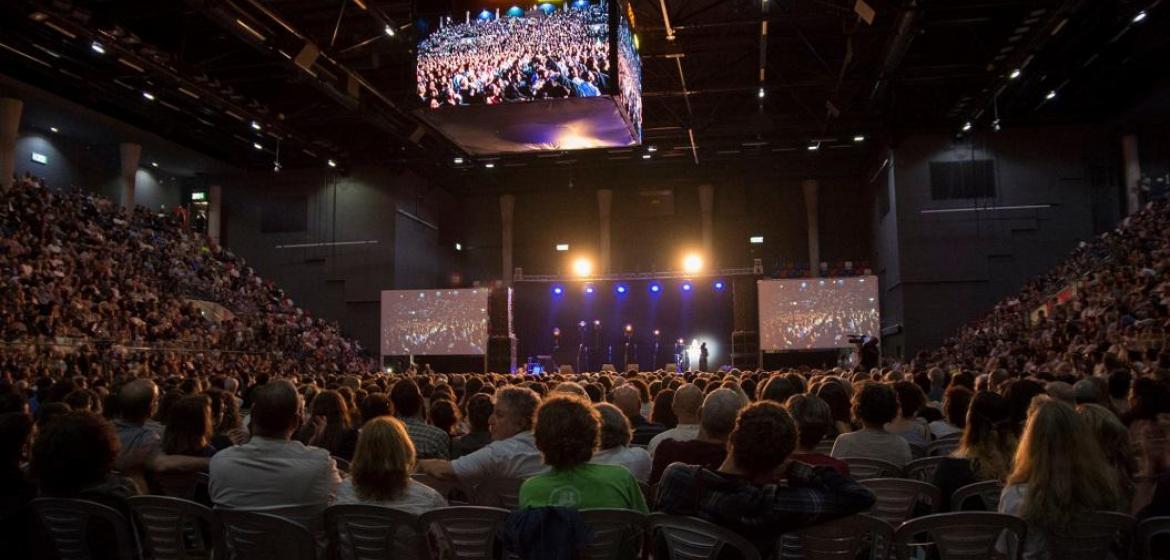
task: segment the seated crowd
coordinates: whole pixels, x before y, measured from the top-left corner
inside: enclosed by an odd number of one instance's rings
[[[128,497],[144,494],[172,495],[224,509],[271,513],[299,523],[322,536],[325,510],[333,504],[371,504],[419,515],[461,500],[482,504],[488,489],[510,481],[519,485],[514,504],[498,494],[499,504],[527,510],[612,508],[693,516],[732,529],[770,558],[784,534],[870,510],[876,499],[854,466],[868,458],[901,470],[941,441],[952,447],[928,479],[944,498],[937,511],[965,509],[949,501],[952,491],[976,481],[996,481],[1004,485],[997,508],[1028,523],[1025,558],[1042,558],[1078,515],[1099,510],[1150,516],[1170,514],[1170,210],[1165,203],[1153,203],[1117,230],[1079,248],[1067,263],[933,352],[879,369],[691,372],[589,372],[548,376],[377,371],[333,326],[309,318],[226,250],[208,246],[167,219],[138,211],[127,215],[93,196],[55,193],[26,180],[0,196],[0,266],[6,291],[0,301],[0,486],[0,541],[19,558],[53,558],[55,553],[28,504],[38,496],[96,500],[128,515]],[[194,312],[183,291],[208,294],[233,309],[252,310],[220,323]],[[1046,316],[1032,319],[1027,312],[1044,305]],[[201,352],[180,352],[167,344],[199,348]]]

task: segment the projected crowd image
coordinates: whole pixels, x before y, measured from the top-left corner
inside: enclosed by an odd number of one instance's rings
[[[406,290],[382,291],[382,312],[381,349],[383,355],[483,355],[486,351],[487,329],[487,307],[488,289],[465,289],[461,290]]]
[[[617,54],[620,95],[626,113],[635,132],[636,137],[640,139],[642,132],[642,70],[640,58],[638,54],[633,32],[627,17],[623,15],[619,18],[618,27],[618,33]]]
[[[568,10],[545,3],[532,9],[513,8],[504,12],[492,11],[470,12],[460,21],[447,20],[419,44],[417,66],[417,97],[423,105],[435,109],[447,106],[495,104],[546,99],[594,97],[609,94],[611,90],[608,9],[608,0],[578,1],[567,4]]]
[[[872,277],[854,278],[781,280],[777,281],[763,281],[759,283],[760,346],[766,351],[824,349],[850,347],[849,335],[880,335],[880,324],[876,279]]]

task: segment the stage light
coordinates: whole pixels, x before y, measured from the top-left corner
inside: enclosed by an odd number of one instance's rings
[[[1145,19],[1146,19],[1147,15],[1148,14],[1144,11],[1140,11],[1139,13],[1135,15],[1133,19],[1133,23],[1139,23]]]
[[[660,284],[656,283],[652,283],[649,287],[650,292],[654,293],[658,293],[662,290]]]
[[[1053,90],[1046,95],[1046,100],[1051,100],[1055,98],[1056,96],[1056,92],[1057,91]]]
[[[972,123],[968,121],[968,122],[964,123],[964,124],[961,130],[964,132],[970,131],[973,127]]]
[[[91,42],[91,50],[98,54],[105,54],[105,49],[103,45],[97,41]]]
[[[630,324],[626,324],[624,328],[624,330],[628,335],[628,333],[632,333],[634,327]]]
[[[463,250],[462,244],[457,242],[456,244],[455,242],[455,250],[458,251],[462,251],[462,248]]]
[[[579,328],[583,328],[587,325],[586,321],[582,320],[581,319],[578,323]]]
[[[454,157],[453,161],[455,165],[460,165],[464,163],[464,158],[460,157]]]
[[[585,288],[585,293],[588,294],[593,294],[595,290],[593,286],[588,284]]]
[[[59,131],[60,130],[56,127],[50,127],[50,131],[54,133],[58,133]]]
[[[688,273],[695,273],[701,271],[703,267],[703,259],[698,253],[690,253],[685,256],[683,260],[683,270]]]
[[[553,331],[553,336],[555,337],[559,337],[561,333],[560,329],[558,328],[554,328]]]
[[[601,322],[600,321],[595,319],[593,322],[594,327],[600,327]]]
[[[615,289],[618,294],[625,294],[627,291],[627,287],[624,285],[618,285]]]
[[[656,145],[649,145],[647,149],[648,152],[653,153],[658,151],[658,149]]]
[[[142,91],[142,95],[146,100],[150,101],[154,101],[155,97],[151,92],[147,91]]]
[[[1018,79],[1021,75],[1021,70],[1017,68],[1018,69],[1013,69],[1011,73],[1009,75],[1009,79],[1013,79],[1011,80]]]
[[[262,126],[256,121],[252,121],[251,124],[251,128],[254,130],[258,131],[262,129]]]
[[[678,345],[683,345],[685,344],[685,340],[682,338],[678,338],[676,342],[677,342]]]
[[[572,265],[574,275],[583,277],[588,276],[592,273],[593,267],[593,263],[588,258],[580,257],[575,259]]]
[[[766,92],[765,88],[761,87],[758,91],[758,98],[763,100],[764,96],[765,98]]]
[[[660,330],[656,329],[653,331],[653,335],[656,337],[660,336]]]
[[[563,288],[559,286],[554,286],[552,289],[553,294],[557,296],[559,296],[563,294]]]
[[[652,157],[652,155],[648,153],[642,155],[642,159],[647,160],[651,159]]]
[[[692,284],[688,281],[682,284],[681,288],[684,292],[688,292],[692,290]]]
[[[750,237],[749,238],[749,243],[752,244],[763,244],[764,242],[764,236],[752,236]]]
[[[569,251],[570,247],[570,245],[566,243],[561,243],[563,244],[556,244],[555,249],[556,251],[561,252],[565,252]]]
[[[159,164],[156,162],[152,162],[151,165],[152,167],[157,168],[159,167]]]
[[[820,142],[815,142],[817,143],[812,143],[807,146],[807,150],[810,151],[818,151],[820,147]]]
[[[724,282],[720,280],[718,280],[714,282],[713,286],[716,291],[720,291],[724,290],[725,286]]]
[[[327,162],[328,166],[332,168],[337,168],[337,163],[332,159],[328,159]]]
[[[852,140],[856,143],[861,143],[865,141],[865,136],[863,135],[855,135]]]
[[[253,145],[254,149],[259,150],[263,150],[263,146],[259,143],[253,143]]]
[[[485,166],[485,168],[490,169],[494,168],[496,164],[492,163],[486,163]]]
[[[394,29],[391,25],[386,25],[384,29],[385,34],[390,37],[394,37],[396,33]]]

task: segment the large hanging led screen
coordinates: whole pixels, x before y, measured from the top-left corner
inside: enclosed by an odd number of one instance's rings
[[[632,16],[624,0],[566,0],[523,5],[491,0],[456,0],[440,4],[456,7],[452,12],[428,15],[417,22],[422,37],[417,49],[415,115],[473,156],[536,151],[621,147],[641,144],[641,68]]]

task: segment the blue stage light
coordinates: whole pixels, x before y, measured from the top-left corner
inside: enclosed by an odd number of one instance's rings
[[[721,291],[725,288],[725,284],[722,280],[719,280],[715,281],[713,286],[716,291]]]
[[[681,289],[686,292],[688,292],[692,290],[692,285],[689,281],[682,283]]]
[[[659,293],[661,290],[661,286],[657,283],[652,283],[649,287],[650,292],[655,293]]]
[[[585,287],[585,293],[588,294],[593,294],[594,292],[594,287],[591,285],[589,285]]]
[[[616,292],[619,294],[625,294],[627,291],[627,287],[624,285],[618,285],[616,288]]]
[[[554,286],[552,289],[553,294],[559,296],[563,294],[563,288],[559,286]]]

